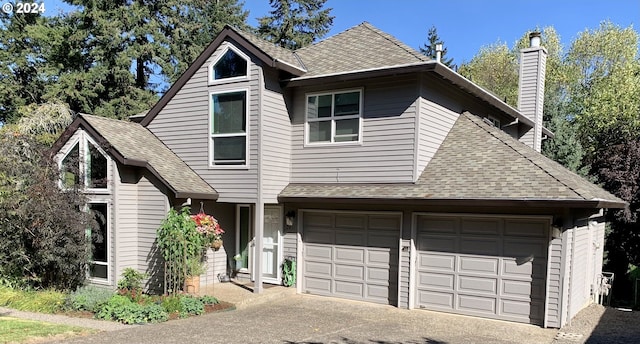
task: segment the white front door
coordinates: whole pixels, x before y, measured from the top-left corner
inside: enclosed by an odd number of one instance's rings
[[[265,206],[264,213],[264,229],[262,261],[263,267],[263,281],[269,283],[280,284],[281,241],[283,224],[282,221],[282,208],[279,206]]]

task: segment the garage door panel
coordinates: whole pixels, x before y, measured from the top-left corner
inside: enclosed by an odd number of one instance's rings
[[[305,254],[305,259],[328,259],[328,260],[332,259],[333,251],[331,247],[329,247],[313,244],[315,245],[307,245],[305,249],[304,256]]]
[[[327,295],[331,293],[331,281],[327,280],[323,278],[319,278],[306,276],[304,281],[305,285],[306,292],[319,294],[323,295]]]
[[[345,247],[338,246],[334,249],[335,251],[335,258],[337,262],[344,262],[357,263],[361,264],[364,263],[365,253],[365,248]]]
[[[305,242],[308,243],[326,244],[330,244],[334,243],[335,239],[335,233],[329,230],[317,228],[308,228],[305,234]]]
[[[418,217],[416,225],[422,231],[426,233],[456,234],[458,229],[458,219],[450,217]]]
[[[473,238],[462,237],[460,240],[460,253],[468,254],[485,255],[499,255],[501,250],[501,242],[497,239],[488,238],[472,237]]]
[[[458,289],[460,292],[483,293],[494,295],[497,295],[497,290],[498,282],[497,278],[490,278],[470,276],[462,276],[458,276]]]
[[[532,262],[520,263],[516,260],[511,258],[506,258],[502,260],[503,268],[503,275],[509,277],[534,278],[532,279],[539,278],[544,276],[545,270],[546,260],[536,259]]]
[[[380,303],[389,303],[390,299],[389,290],[388,286],[383,286],[367,284],[365,286],[365,297],[369,299],[375,299],[380,301]]]
[[[390,274],[392,271],[387,268],[382,268],[366,267],[367,275],[366,281],[369,283],[374,283],[380,285],[387,285],[388,287],[388,282],[390,278]]]
[[[530,302],[526,301],[506,300],[502,299],[500,303],[500,313],[506,316],[523,318],[527,318],[531,313],[531,306]]]
[[[391,215],[369,215],[368,218],[368,230],[381,230],[385,232],[396,232],[401,226],[401,220],[399,216]]]
[[[532,287],[530,281],[522,281],[506,280],[502,280],[502,292],[501,296],[508,297],[525,298],[529,299],[532,292]]]
[[[505,239],[504,254],[505,257],[526,257],[530,256],[537,257],[546,257],[546,251],[544,251],[544,247],[541,241],[537,240],[523,240]]]
[[[484,313],[490,315],[496,314],[496,301],[495,297],[487,297],[472,295],[458,295],[458,310],[465,312]]]
[[[498,272],[499,258],[485,257],[487,258],[464,256],[459,256],[459,263],[458,270],[460,273],[481,274],[485,274],[496,275]]]
[[[463,219],[461,222],[461,234],[480,235],[497,235],[500,233],[501,223],[498,219],[475,219],[472,218],[468,219]]]
[[[511,219],[505,219],[505,235],[512,236],[536,237],[541,238],[546,238],[546,229],[548,225],[543,221],[526,221]]]
[[[368,249],[366,252],[366,263],[369,265],[385,266],[390,267],[391,265],[391,255],[397,255],[397,250],[384,250]]]
[[[313,227],[318,227],[325,228],[333,226],[333,216],[330,214],[317,212],[319,213],[306,213],[303,219],[303,224],[305,229]]]
[[[443,236],[423,235],[419,235],[418,242],[418,250],[424,251],[447,252],[452,252],[457,251],[457,244],[458,238],[453,236]]]
[[[335,219],[335,227],[338,229],[349,229],[359,231],[365,226],[366,216],[361,215],[349,214],[336,214]]]
[[[335,264],[335,273],[334,277],[337,279],[346,280],[344,279],[350,280],[348,279],[354,280],[361,281],[365,279],[365,268],[362,266],[351,265],[339,264]]]
[[[333,293],[337,296],[343,296],[343,297],[360,299],[365,296],[364,291],[364,286],[362,282],[343,281],[337,280],[334,283],[335,288]]]
[[[353,231],[349,232],[343,230],[339,230],[335,232],[335,239],[336,237],[335,243],[339,245],[356,246],[364,246],[366,242],[366,237],[365,233]]]
[[[428,272],[419,272],[417,277],[420,284],[427,288],[433,288],[442,289],[446,290],[454,288],[455,275],[451,274],[447,274]]]
[[[315,275],[319,276],[326,275],[332,275],[332,264],[326,262],[322,262],[310,261],[306,260],[304,264],[305,270],[309,275]]]
[[[456,262],[456,256],[452,255],[433,254],[421,253],[419,256],[418,269],[428,269],[444,271],[449,271],[453,272],[455,270]]]
[[[428,309],[434,308],[444,310],[449,310],[449,311],[454,309],[454,304],[455,296],[453,292],[443,292],[428,290],[418,290],[417,301],[419,305],[429,305]]]
[[[396,232],[384,231],[372,230],[367,231],[367,243],[369,247],[382,248],[397,248],[399,244],[398,240],[398,236]]]

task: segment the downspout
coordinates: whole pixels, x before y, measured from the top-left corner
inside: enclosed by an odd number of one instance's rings
[[[572,315],[572,296],[574,291],[573,288],[573,277],[574,273],[575,255],[576,230],[575,224],[572,229],[572,236],[571,259],[571,267],[569,272],[568,297],[568,302],[567,306],[568,312],[568,320],[567,325],[571,325]]]

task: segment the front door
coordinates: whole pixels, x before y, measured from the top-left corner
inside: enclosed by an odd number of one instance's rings
[[[262,261],[263,263],[263,278],[264,282],[278,284],[280,283],[280,267],[282,227],[282,208],[279,206],[265,206],[264,213],[264,229]]]

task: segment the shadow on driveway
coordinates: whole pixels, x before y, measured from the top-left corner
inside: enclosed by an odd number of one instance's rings
[[[607,307],[590,335],[585,342],[589,344],[597,344],[612,343],[625,344],[640,343],[640,311],[628,311],[620,310],[615,308]]]
[[[427,338],[422,338],[424,339],[421,341],[398,342],[396,341],[391,342],[389,341],[370,340],[366,343],[377,344],[449,344],[446,342],[440,341]],[[342,338],[341,344],[361,344],[361,342],[348,339],[349,338]],[[283,344],[326,344],[323,342],[295,342],[287,341]]]

